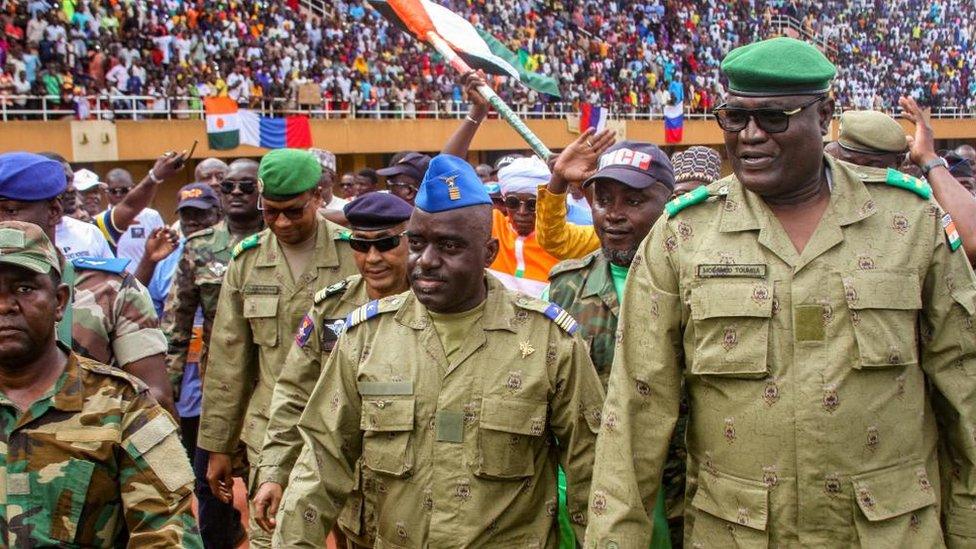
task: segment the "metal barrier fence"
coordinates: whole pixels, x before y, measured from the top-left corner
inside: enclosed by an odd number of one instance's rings
[[[0,121],[33,120],[84,119],[97,120],[204,119],[203,101],[199,97],[109,96],[87,96],[85,102],[74,99],[66,101],[59,96],[0,95]],[[465,116],[468,106],[465,102],[443,101],[420,102],[408,104],[390,104],[383,108],[379,106],[364,108],[337,102],[317,106],[299,105],[284,99],[263,99],[245,107],[263,115],[305,115],[315,119],[361,118],[366,119],[459,119]],[[523,119],[565,119],[578,116],[578,104],[565,102],[552,102],[531,106],[519,105],[514,108]],[[614,120],[662,120],[664,116],[662,110],[626,105],[609,105],[609,119]],[[976,119],[976,108],[942,107],[932,110],[932,118],[949,119]],[[686,110],[685,119],[712,119],[711,114]],[[899,113],[893,111],[892,116],[899,117]]]

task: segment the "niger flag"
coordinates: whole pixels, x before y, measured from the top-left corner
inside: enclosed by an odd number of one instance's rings
[[[210,148],[216,150],[223,150],[236,148],[240,142],[240,122],[237,103],[228,97],[210,97],[205,99],[205,109],[208,140]]]

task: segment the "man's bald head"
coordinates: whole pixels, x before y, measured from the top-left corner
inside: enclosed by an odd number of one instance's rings
[[[215,191],[219,191],[219,186],[225,177],[229,169],[228,165],[223,161],[217,158],[210,157],[202,160],[197,166],[194,172],[195,181],[209,184]]]
[[[966,159],[972,165],[976,168],[976,149],[970,145],[964,144],[956,148],[955,151],[959,156]]]
[[[111,206],[115,206],[120,203],[134,186],[133,178],[130,172],[122,168],[116,168],[109,171],[106,175],[106,179],[108,199]]]

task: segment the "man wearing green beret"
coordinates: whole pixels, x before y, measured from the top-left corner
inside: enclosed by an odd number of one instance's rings
[[[908,142],[904,131],[899,123],[886,114],[876,111],[847,111],[840,116],[838,140],[827,145],[824,151],[837,159],[861,166],[881,168],[897,168],[904,162],[908,147]]]
[[[316,215],[322,199],[317,184],[321,176],[321,165],[312,154],[302,150],[280,149],[269,153],[261,160],[258,176],[260,204],[267,229],[243,240],[235,247],[223,281],[211,337],[198,447],[210,452],[207,478],[214,495],[228,503],[232,500],[233,473],[232,456],[240,440],[248,447],[248,462],[256,467],[265,434],[273,388],[303,317],[312,304],[316,291],[336,283],[357,272],[345,230]],[[249,528],[250,547],[270,547],[270,536],[255,523],[252,509]],[[253,494],[255,472],[252,468],[248,482],[248,492]]]
[[[715,109],[734,174],[673,200],[645,239],[631,265],[618,324],[617,346],[597,446],[590,502],[586,547],[644,549],[652,535],[651,515],[683,391],[689,404],[687,476],[684,541],[691,547],[973,547],[976,540],[976,279],[928,184],[895,171],[856,166],[824,156],[822,144],[835,108],[828,92],[836,70],[817,48],[785,37],[736,48],[721,64],[729,83],[729,102]]]

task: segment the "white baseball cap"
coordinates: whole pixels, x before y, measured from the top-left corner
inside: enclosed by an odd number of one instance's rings
[[[87,169],[81,169],[74,172],[74,179],[73,184],[77,191],[83,192],[91,190],[97,186],[107,186],[102,182],[101,182],[97,174]]]

